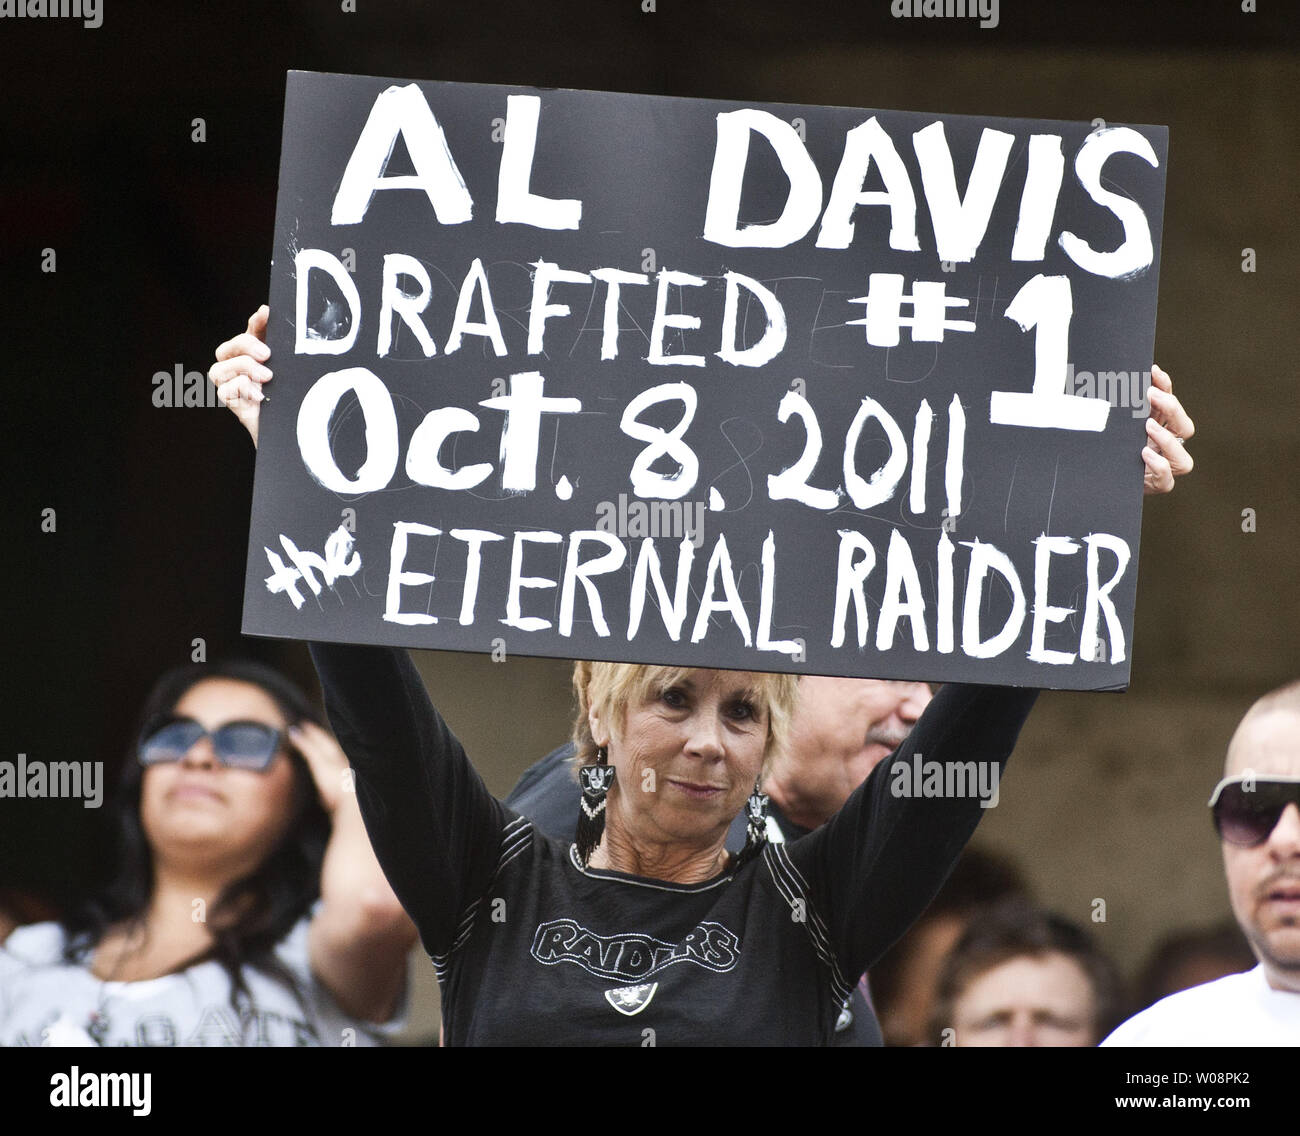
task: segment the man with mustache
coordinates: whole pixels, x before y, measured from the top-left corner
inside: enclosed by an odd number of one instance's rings
[[[1115,1046],[1300,1046],[1300,684],[1298,680],[1263,697],[1251,707],[1235,732],[1228,749],[1224,776],[1211,799],[1215,824],[1221,838],[1230,899],[1235,916],[1260,963],[1255,969],[1176,993],[1121,1025],[1103,1044]]]

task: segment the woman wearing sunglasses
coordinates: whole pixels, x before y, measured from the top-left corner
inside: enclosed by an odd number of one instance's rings
[[[298,688],[273,670],[251,662],[174,670],[159,680],[145,704],[138,744],[126,764],[113,807],[118,860],[107,887],[56,922],[17,928],[0,950],[0,1045],[274,1046],[369,1045],[379,1042],[373,1024],[392,1020],[403,996],[407,954],[416,936],[370,850],[343,755]]]

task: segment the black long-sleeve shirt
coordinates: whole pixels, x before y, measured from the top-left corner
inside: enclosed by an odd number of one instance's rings
[[[742,867],[697,884],[678,884],[581,866],[571,845],[547,837],[490,795],[457,741],[430,703],[420,676],[403,650],[360,646],[312,645],[332,724],[354,768],[359,801],[376,854],[438,968],[447,1044],[607,1045],[760,1044],[826,1045],[854,981],[916,918],[939,888],[981,817],[978,797],[895,796],[892,772],[897,762],[1006,762],[1037,691],[949,685],[940,690],[899,750],[880,765],[827,824],[790,844],[772,844]]]

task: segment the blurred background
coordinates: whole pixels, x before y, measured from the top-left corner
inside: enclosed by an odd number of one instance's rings
[[[254,453],[244,432],[223,408],[155,407],[153,374],[208,370],[216,344],[239,331],[267,291],[285,70],[295,68],[392,76],[897,109],[1169,125],[1170,145],[1156,356],[1197,425],[1194,473],[1145,509],[1131,690],[1125,695],[1048,694],[1039,703],[976,845],[1014,860],[1040,901],[1087,927],[1130,976],[1169,930],[1211,925],[1230,913],[1206,803],[1234,724],[1256,696],[1300,674],[1297,555],[1300,551],[1300,417],[1292,342],[1300,300],[1297,175],[1300,171],[1300,31],[1285,4],[1228,1],[1000,3],[996,28],[963,18],[894,18],[891,0],[711,3],[700,0],[491,0],[420,4],[390,0],[152,5],[103,0],[100,28],[65,19],[0,19],[5,91],[0,167],[4,324],[4,446],[11,470],[4,542],[6,612],[0,760],[104,760],[110,780],[130,745],[138,706],[158,673],[194,655],[254,654],[315,686],[304,648],[238,635]],[[568,734],[571,705],[564,663],[423,652],[417,656],[435,699],[497,793]],[[104,862],[97,813],[76,802],[0,800],[0,884],[41,916],[97,882]],[[418,986],[430,995],[433,974],[425,961]]]

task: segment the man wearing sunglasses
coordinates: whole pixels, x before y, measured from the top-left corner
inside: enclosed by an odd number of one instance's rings
[[[1102,1044],[1116,1046],[1300,1046],[1300,680],[1267,695],[1252,706],[1230,741],[1224,776],[1211,797],[1212,816],[1222,844],[1230,900],[1237,919],[1260,963],[1252,972],[1229,976],[1170,996],[1123,1024]]]

